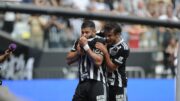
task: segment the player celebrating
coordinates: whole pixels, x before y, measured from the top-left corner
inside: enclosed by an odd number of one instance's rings
[[[107,46],[107,47],[104,45],[100,43],[98,43],[96,44],[96,48],[100,49],[104,54],[107,67],[108,67],[108,75],[109,93],[109,101],[124,101],[128,100],[126,98],[125,88],[127,87],[127,80],[125,68],[126,66],[126,61],[129,55],[129,53],[130,51],[128,46],[121,37],[121,27],[116,23],[107,23],[104,27],[104,33],[106,38]]]
[[[68,53],[67,58],[68,64],[70,64],[76,61],[78,61],[79,69],[79,82],[74,95],[73,97],[73,101],[106,101],[106,96],[107,98],[106,91],[106,87],[105,74],[103,66],[102,67],[103,61],[103,54],[100,50],[95,47],[95,43],[98,42],[102,43],[101,42],[100,37],[99,39],[96,35],[95,26],[94,22],[87,20],[88,21],[84,21],[81,27],[81,36],[75,43],[75,44],[70,52]]]

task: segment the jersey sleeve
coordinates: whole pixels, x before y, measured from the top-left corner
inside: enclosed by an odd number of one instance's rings
[[[96,42],[101,42],[99,43],[105,44],[105,42],[103,38],[96,38],[94,46],[95,46]],[[95,49],[95,53],[98,54],[102,55],[103,56],[104,55],[102,51],[96,48]]]
[[[74,43],[72,49],[71,47],[71,52],[75,52],[77,50],[78,40],[80,39],[77,39]]]

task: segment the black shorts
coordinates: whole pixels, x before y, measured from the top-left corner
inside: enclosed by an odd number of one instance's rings
[[[114,86],[110,86],[108,87],[109,93],[108,91],[109,98],[108,96],[108,101],[127,101],[127,99],[126,88],[122,87]]]
[[[71,101],[107,101],[107,96],[105,83],[104,85],[102,82],[94,80],[87,80],[83,82],[81,82],[79,83],[76,89],[75,93],[73,97],[73,100]]]

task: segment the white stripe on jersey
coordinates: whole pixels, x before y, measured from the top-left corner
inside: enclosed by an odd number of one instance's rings
[[[73,47],[70,49],[73,51],[77,50],[75,49],[75,45],[76,41],[74,41]]]
[[[114,72],[112,72],[112,76],[111,76],[113,80],[114,81],[110,81],[110,85],[112,85],[112,87],[115,83],[115,76]]]
[[[87,59],[87,55],[85,55],[84,67],[87,67],[87,61],[86,61]],[[85,72],[87,72],[87,68],[85,68]]]
[[[107,95],[108,97],[107,92],[106,84],[103,84],[104,92],[105,100],[103,101],[107,101]]]
[[[121,87],[122,87],[122,81],[120,73],[119,74],[118,69],[116,69],[118,76],[118,82],[119,82],[118,86]]]
[[[100,81],[100,76],[101,72],[102,71],[98,70],[97,75],[97,80]],[[101,68],[100,66],[99,69]]]
[[[100,66],[98,72],[98,81],[102,80],[100,79],[101,77],[102,74],[102,79],[103,83],[105,83],[105,79],[104,74],[102,68],[102,66]]]
[[[124,101],[127,101],[127,90],[128,89],[124,88]]]
[[[122,42],[122,46],[123,46],[125,50],[128,50],[128,47],[126,43],[124,42]]]
[[[80,74],[84,74],[83,73],[82,68],[83,63],[82,65],[82,60],[80,60],[79,64]],[[84,79],[81,77],[80,78],[83,82]],[[81,76],[82,75],[80,75],[80,76]]]
[[[91,63],[93,62],[90,62],[90,78],[92,79],[93,78],[94,68],[93,66],[95,66]]]

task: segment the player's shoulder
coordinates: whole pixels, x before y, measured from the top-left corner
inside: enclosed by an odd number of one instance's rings
[[[90,41],[91,41],[95,43],[98,42],[105,43],[105,39],[102,37],[97,35],[94,37],[87,40]]]
[[[120,41],[115,45],[112,47],[114,48],[118,51],[128,51],[129,49],[129,47],[127,43],[123,40]]]
[[[127,50],[128,52],[129,48],[128,44],[124,41],[120,42],[122,43],[118,43],[120,44],[116,46],[118,47],[122,47],[119,49],[126,50]]]

